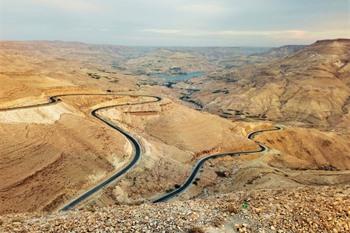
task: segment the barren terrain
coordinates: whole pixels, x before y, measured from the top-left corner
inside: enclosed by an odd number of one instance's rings
[[[259,66],[249,65],[209,75],[205,80],[198,79],[182,84],[178,84],[180,88],[185,88],[198,90],[190,96],[190,100],[200,103],[207,111],[220,114],[230,118],[238,118],[269,119],[274,121],[285,122],[324,129],[336,129],[340,131],[349,131],[348,116],[349,100],[350,40],[344,39],[339,40],[319,41],[285,57],[258,65]]]
[[[33,232],[67,231],[77,227],[82,230],[99,226],[107,232],[119,230],[137,231],[141,224],[155,232],[163,230],[178,232],[199,228],[211,232],[234,232],[240,229],[291,232],[301,232],[309,228],[318,231],[334,229],[344,233],[349,228],[350,140],[349,101],[350,97],[349,74],[349,40],[320,41],[308,46],[289,46],[261,53],[225,54],[216,49],[186,49],[175,51],[171,49],[144,51],[115,46],[62,42],[0,42],[0,215],[0,230],[7,232],[18,230]],[[80,211],[63,214],[54,212],[130,164],[135,155],[135,145],[111,125],[118,127],[129,134],[141,147],[140,160],[120,177],[79,204]],[[167,72],[173,67],[179,67],[184,71],[203,71],[204,77],[166,85],[144,83],[145,77],[136,76],[139,67],[144,72]],[[201,159],[222,153],[226,155],[205,162],[189,187],[167,204],[151,204],[155,199],[181,187],[192,173],[194,165]],[[171,212],[173,219],[154,221],[156,211]],[[315,212],[309,202],[321,202],[316,218],[311,217]],[[271,129],[278,126],[281,130],[261,132],[250,139],[251,132]],[[105,121],[100,120],[91,113],[102,107],[107,107],[97,112]],[[294,211],[301,207],[305,214],[299,218]],[[244,209],[241,204],[248,198],[252,205]],[[114,220],[119,214],[124,221]],[[46,216],[38,216],[46,212],[54,214]],[[50,102],[52,96],[56,96],[56,102]],[[193,221],[183,220],[188,215]]]
[[[348,232],[350,228],[349,224],[350,218],[350,201],[348,197],[350,188],[348,186],[343,188],[327,187],[310,187],[306,188],[248,191],[231,193],[227,195],[217,195],[210,198],[187,201],[177,201],[155,205],[149,204],[134,206],[121,206],[70,212],[66,213],[56,213],[48,215],[32,214],[19,214],[0,217],[0,229],[4,232],[24,231],[35,232],[69,232],[73,231],[84,232],[94,232],[98,231],[109,232],[192,232],[206,232],[210,233],[223,232],[227,233],[242,232],[266,232],[270,233],[279,232]]]

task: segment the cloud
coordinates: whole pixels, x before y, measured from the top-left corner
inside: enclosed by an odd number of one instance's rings
[[[86,0],[87,1],[79,0],[32,0],[33,3],[40,6],[44,6],[59,9],[66,11],[83,12],[94,12],[100,10],[101,10],[101,4],[96,4],[90,1]]]
[[[283,36],[290,37],[294,38],[303,37],[305,36],[307,32],[303,30],[257,30],[251,31],[247,30],[227,30],[223,31],[219,31],[208,33],[213,35],[228,36]]]
[[[226,9],[226,8],[219,4],[215,3],[203,3],[201,4],[190,4],[178,7],[177,9],[180,11],[186,12],[186,13],[213,14],[223,13]]]
[[[146,45],[166,44],[171,45],[255,45],[281,45],[287,43],[308,43],[322,38],[350,37],[349,24],[349,0],[310,0],[306,1],[284,0],[282,4],[281,0],[250,0],[246,1],[230,0],[105,0],[0,0],[0,38],[21,40],[32,39],[50,39],[71,40],[74,35],[74,40],[89,41],[97,43],[109,43],[133,45],[134,43]],[[117,40],[113,35],[118,35]]]
[[[234,38],[251,38],[260,37],[269,38],[277,41],[284,40],[294,40],[298,41],[305,40],[309,41],[316,40],[319,38],[331,38],[350,37],[350,32],[346,32],[342,30],[315,31],[300,30],[296,29],[290,30],[211,30],[200,30],[178,29],[146,29],[141,32],[145,32],[162,35],[175,35],[179,37],[204,37],[233,39]]]
[[[227,37],[234,36],[282,36],[282,35],[290,37],[304,37],[307,33],[306,31],[302,30],[218,30],[214,31],[202,30],[177,29],[144,29],[143,32],[146,32],[158,34],[176,34],[184,36],[223,36]]]
[[[143,30],[142,31],[142,32],[146,32],[160,34],[177,34],[181,32],[180,30],[174,29],[145,29]]]

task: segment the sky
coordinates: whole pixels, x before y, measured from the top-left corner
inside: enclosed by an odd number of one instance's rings
[[[321,39],[350,38],[350,0],[187,0],[0,0],[0,40],[53,40],[76,41],[99,44],[132,45],[139,46],[278,46],[289,44],[309,44]]]

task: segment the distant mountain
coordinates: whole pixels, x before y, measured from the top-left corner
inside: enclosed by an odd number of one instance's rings
[[[207,79],[198,81],[193,84],[198,90],[191,96],[192,100],[204,106],[210,112],[227,112],[243,114],[248,117],[268,118],[274,120],[294,122],[298,122],[319,127],[345,127],[350,129],[350,39],[345,39],[318,41],[311,45],[303,47],[299,46],[286,46],[270,51],[275,56],[282,56],[288,54],[288,56],[258,65],[249,65],[228,70],[210,75]]]
[[[266,52],[262,53],[254,54],[254,56],[264,56],[269,57],[280,58],[288,56],[304,48],[306,46],[302,45],[287,45],[280,47],[271,49]]]

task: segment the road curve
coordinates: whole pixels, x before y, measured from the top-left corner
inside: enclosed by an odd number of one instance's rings
[[[200,170],[206,161],[217,158],[227,156],[239,156],[243,154],[250,154],[263,152],[267,150],[268,148],[260,142],[254,141],[254,138],[256,135],[264,132],[280,130],[283,128],[277,126],[271,129],[261,130],[260,130],[252,132],[248,134],[247,138],[253,141],[258,144],[259,148],[260,149],[249,151],[229,152],[210,155],[203,158],[199,159],[193,167],[190,175],[180,187],[170,192],[163,195],[152,201],[153,203],[157,203],[167,201],[178,196],[182,193],[186,191],[193,183],[197,177]]]
[[[54,104],[63,101],[59,98],[63,97],[74,96],[119,96],[142,97],[149,97],[155,99],[148,101],[133,103],[119,104],[101,107],[91,111],[91,115],[104,123],[110,127],[116,130],[126,137],[128,141],[132,144],[133,150],[133,158],[128,164],[108,178],[77,197],[64,206],[59,210],[64,211],[70,210],[94,194],[110,184],[133,168],[140,159],[141,157],[141,148],[140,144],[137,139],[111,121],[97,114],[97,112],[101,110],[116,107],[130,105],[136,105],[150,103],[158,102],[162,100],[161,97],[148,95],[120,94],[115,93],[111,94],[99,93],[96,94],[88,93],[86,94],[67,94],[57,95],[49,97],[48,102],[38,104],[16,107],[0,109],[0,111],[8,111],[38,107],[46,106]]]
[[[119,96],[142,97],[147,97],[154,98],[154,100],[147,101],[136,103],[131,103],[112,105],[98,108],[91,111],[91,115],[104,123],[110,127],[116,130],[126,137],[133,147],[134,154],[132,160],[124,167],[105,180],[95,186],[74,199],[60,209],[62,211],[70,210],[94,194],[110,184],[134,167],[141,157],[141,147],[137,139],[111,121],[97,114],[97,112],[101,110],[120,106],[131,105],[136,105],[157,102],[162,101],[161,97],[148,95],[138,95],[121,93],[119,94],[115,93],[111,94],[99,93],[96,94],[89,93],[85,94],[67,94],[57,95],[49,97],[48,102],[32,105],[0,109],[0,111],[8,111],[38,107],[51,105],[62,101],[59,97],[78,96]],[[210,155],[200,159],[195,164],[190,175],[180,187],[153,200],[153,203],[163,202],[171,199],[179,195],[188,189],[192,184],[198,175],[198,173],[206,161],[208,160],[226,156],[239,156],[243,154],[252,154],[266,151],[267,147],[259,142],[255,141],[259,145],[259,149],[251,151],[228,152]],[[260,133],[271,131],[281,130],[281,127],[276,126],[275,128],[263,130],[255,131],[248,134],[247,139],[253,140],[256,135]]]

